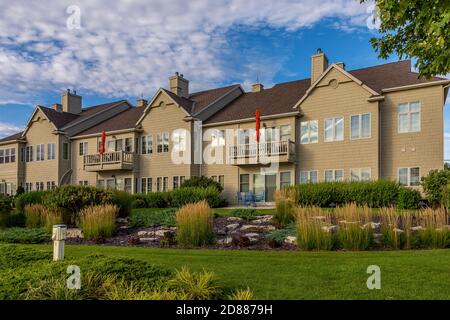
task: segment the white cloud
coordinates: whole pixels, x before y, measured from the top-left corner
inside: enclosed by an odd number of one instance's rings
[[[1,138],[14,134],[23,130],[24,129],[13,124],[8,123],[0,122],[0,138]]]
[[[225,57],[230,47],[225,33],[237,25],[256,29],[262,26],[284,29],[289,32],[309,27],[327,18],[345,19],[347,28],[365,25],[366,7],[353,0],[280,0],[275,2],[267,0],[205,0],[195,1],[171,0],[161,1],[137,0],[133,1],[81,0],[75,2],[81,9],[81,30],[70,30],[66,28],[67,10],[72,1],[49,0],[45,2],[18,0],[14,1],[0,0],[0,96],[2,100],[30,101],[30,94],[37,95],[42,92],[58,91],[67,87],[75,88],[80,92],[112,96],[138,96],[143,92],[149,97],[158,86],[166,86],[166,80],[171,73],[179,71],[191,80],[193,89],[201,89],[220,84],[228,73],[243,74],[237,79],[248,83],[252,64],[245,70],[230,70]],[[271,81],[271,77],[280,67],[273,63],[267,68],[264,80]]]

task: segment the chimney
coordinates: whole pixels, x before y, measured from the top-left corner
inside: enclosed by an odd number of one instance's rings
[[[171,92],[181,97],[188,98],[189,98],[189,81],[184,78],[183,75],[176,72],[175,75],[170,77],[169,80],[169,87]]]
[[[58,112],[62,112],[62,105],[57,103],[55,103],[52,105],[52,109]]]
[[[75,114],[80,114],[82,111],[82,97],[76,94],[76,90],[72,93],[69,88],[67,91],[63,92],[62,97],[62,111],[65,112]]]
[[[253,84],[252,87],[252,91],[253,93],[260,92],[264,90],[264,85],[260,83],[256,83],[258,84]]]
[[[345,63],[341,62],[335,63],[337,66],[345,70]]]
[[[328,67],[328,60],[326,56],[322,51],[320,48],[316,51],[318,52],[312,56],[311,67],[311,84],[315,82],[323,73]]]
[[[148,101],[142,98],[140,100],[139,98],[136,102],[136,107],[146,107],[148,105]]]

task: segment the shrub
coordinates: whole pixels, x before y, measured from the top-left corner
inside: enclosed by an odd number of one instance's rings
[[[183,184],[182,183],[181,188],[188,187],[195,187],[204,188],[213,187],[215,188],[220,192],[224,191],[222,185],[218,182],[210,178],[203,176],[197,177],[199,176],[194,176],[189,179],[185,180]]]
[[[109,200],[106,201],[106,203],[115,205],[118,209],[118,216],[121,217],[127,217],[130,215],[132,206],[133,198],[129,193],[122,191],[111,191],[111,195]]]
[[[371,227],[372,217],[372,212],[370,208],[366,206],[362,207],[358,207],[354,204],[350,204],[343,207],[337,208],[335,213],[336,219],[339,224],[337,234],[338,246],[347,250],[368,250],[371,246],[373,242],[373,232]]]
[[[149,208],[165,208],[170,207],[171,199],[171,193],[169,192],[151,192],[145,195],[146,207]]]
[[[407,188],[401,188],[399,191],[396,207],[399,209],[418,209],[419,207],[419,203],[421,199],[421,195],[419,191],[413,189]]]
[[[156,209],[137,209],[132,212],[130,218],[129,225],[134,228],[139,227],[147,227],[160,226],[171,227],[175,226],[176,209],[164,209],[160,210]]]
[[[133,194],[132,197],[133,200],[132,201],[131,208],[134,209],[147,208],[147,203],[145,197],[146,199],[146,194]]]
[[[35,244],[47,242],[51,240],[51,234],[46,230],[42,228],[38,229],[19,228],[13,227],[15,228],[9,228],[0,230],[0,242],[5,243],[31,244]]]
[[[172,192],[172,207],[181,207],[189,203],[195,203],[203,200],[207,201],[210,207],[215,208],[225,206],[226,202],[217,189],[213,187],[199,188],[201,187],[186,187],[177,189]]]
[[[214,240],[213,223],[213,215],[211,209],[206,201],[202,201],[194,204],[188,204],[179,209],[176,214],[177,238],[178,243],[185,245],[199,246],[211,244]]]
[[[83,232],[84,238],[100,241],[107,237],[111,237],[115,230],[115,224],[116,218],[118,211],[118,207],[111,205],[101,205],[99,206],[94,206],[88,207],[84,209],[80,212],[80,226]]]
[[[400,187],[399,183],[388,181],[379,180],[368,182],[326,182],[302,184],[296,186],[299,206],[316,206],[325,207],[338,206],[350,203],[354,203],[358,205],[366,205],[370,207],[385,207],[395,205]]]
[[[254,295],[252,291],[248,288],[244,289],[239,289],[234,292],[230,295],[228,297],[229,300],[252,300],[254,299]]]
[[[277,229],[273,231],[266,235],[266,239],[270,241],[273,241],[279,245],[283,244],[285,239],[289,236],[296,236],[296,227],[295,223],[291,223],[288,225],[283,229]]]
[[[1,194],[0,195],[0,213],[9,213],[12,209],[12,197]]]
[[[257,218],[260,214],[257,210],[252,208],[250,209],[237,208],[230,211],[229,216],[234,217],[242,218],[243,219],[249,221],[257,219]]]
[[[318,207],[299,207],[297,210],[296,224],[297,228],[297,241],[298,247],[302,250],[331,250],[335,245],[335,237],[331,230],[325,230],[330,224],[330,218],[328,213],[324,210]]]
[[[23,212],[26,205],[38,204],[42,204],[43,200],[43,197],[49,192],[45,191],[34,191],[30,192],[24,193],[16,197],[15,202],[16,211]]]
[[[274,220],[281,226],[285,226],[295,220],[295,213],[297,204],[296,189],[287,188],[286,189],[278,190],[275,193],[276,212],[274,216]]]
[[[430,204],[434,207],[444,204],[443,201],[443,194],[444,190],[448,184],[450,184],[450,170],[433,170],[428,173],[428,175],[421,178],[421,184],[425,193]]]

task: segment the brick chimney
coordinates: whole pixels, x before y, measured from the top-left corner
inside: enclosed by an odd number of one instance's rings
[[[140,100],[139,98],[136,102],[136,107],[146,107],[148,105],[148,101],[142,98]]]
[[[260,92],[264,90],[264,85],[260,83],[256,83],[258,84],[253,84],[252,87],[252,91],[253,93]]]
[[[323,73],[328,67],[328,60],[326,56],[322,51],[320,48],[316,51],[318,52],[312,56],[311,67],[311,84],[315,82]]]
[[[55,103],[52,105],[52,109],[59,112],[62,112],[62,105],[57,103]]]
[[[82,97],[76,94],[76,91],[71,92],[68,88],[66,92],[65,90],[62,95],[62,111],[65,112],[75,114],[80,114],[82,111]]]
[[[189,81],[184,78],[183,75],[176,72],[175,75],[170,77],[169,80],[169,87],[171,92],[181,97],[188,98],[189,98]]]

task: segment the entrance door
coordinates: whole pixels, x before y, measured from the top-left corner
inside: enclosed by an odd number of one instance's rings
[[[274,202],[274,193],[276,190],[276,174],[272,174],[268,175],[265,175],[265,196],[266,202]]]

